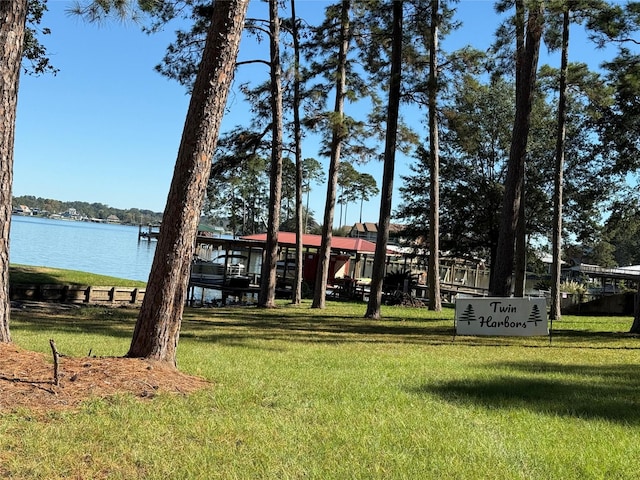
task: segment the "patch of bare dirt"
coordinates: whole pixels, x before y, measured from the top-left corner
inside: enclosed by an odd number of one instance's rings
[[[14,411],[23,407],[36,411],[73,408],[89,398],[104,397],[122,393],[129,393],[143,399],[153,398],[159,392],[168,393],[187,394],[211,385],[207,380],[185,374],[170,366],[149,360],[115,357],[60,357],[58,365],[58,386],[54,381],[54,369],[53,354],[47,356],[40,353],[27,351],[13,344],[0,344],[0,412]]]

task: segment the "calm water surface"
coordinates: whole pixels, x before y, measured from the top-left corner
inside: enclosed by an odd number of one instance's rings
[[[43,218],[20,216],[13,216],[10,235],[10,263],[77,270],[135,280],[147,281],[150,271],[156,244],[156,241],[138,240],[138,227],[130,226],[47,219]]]

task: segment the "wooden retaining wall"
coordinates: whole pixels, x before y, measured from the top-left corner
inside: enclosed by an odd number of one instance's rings
[[[101,304],[124,305],[138,305],[142,302],[145,292],[145,288],[102,286],[92,286],[44,284],[42,285],[10,285],[10,299],[13,301],[46,301],[68,303]]]

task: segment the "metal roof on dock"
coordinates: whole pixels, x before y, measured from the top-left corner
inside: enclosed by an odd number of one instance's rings
[[[360,238],[344,237],[340,237],[332,236],[331,241],[331,249],[345,252],[360,253],[369,253],[373,254],[375,251],[375,243]],[[322,240],[322,236],[313,234],[302,234],[302,240],[303,248],[319,248]],[[278,232],[278,245],[287,246],[296,246],[297,235],[292,232]],[[266,233],[242,236],[241,240],[257,241],[262,242],[266,242]]]

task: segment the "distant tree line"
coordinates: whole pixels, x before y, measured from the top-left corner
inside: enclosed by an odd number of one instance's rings
[[[161,222],[162,218],[162,213],[134,208],[126,209],[117,209],[101,203],[92,203],[77,201],[65,202],[57,200],[26,195],[22,196],[13,197],[13,206],[23,205],[28,207],[32,210],[39,210],[43,215],[52,214],[60,214],[74,208],[78,214],[91,218],[104,220],[111,215],[117,216],[123,224],[156,224]]]

